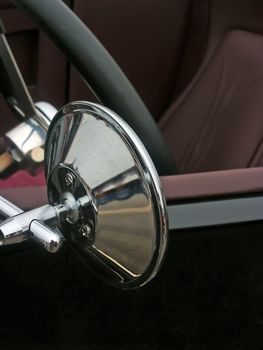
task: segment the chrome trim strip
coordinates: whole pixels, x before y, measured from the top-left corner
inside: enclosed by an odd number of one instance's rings
[[[252,222],[263,220],[263,196],[255,196],[253,197],[249,197],[215,200],[194,202],[190,203],[168,205],[169,229],[172,230],[178,230],[222,225]]]

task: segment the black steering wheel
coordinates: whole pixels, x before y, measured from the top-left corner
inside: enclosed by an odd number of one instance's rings
[[[28,13],[31,17],[55,43],[62,51],[79,72],[101,102],[106,106],[110,108],[117,113],[132,127],[144,144],[152,159],[157,169],[159,175],[170,175],[176,173],[176,167],[173,157],[154,120],[134,88],[125,75],[107,51],[94,35],[74,13],[60,0],[46,0],[42,1],[26,0],[12,0],[16,5]]]

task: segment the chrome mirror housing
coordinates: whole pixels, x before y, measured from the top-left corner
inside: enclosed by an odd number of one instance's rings
[[[115,113],[103,106],[86,102],[75,102],[67,105],[60,110],[52,121],[47,135],[45,153],[45,165],[49,204],[26,213],[18,212],[16,216],[9,218],[0,225],[0,229],[2,244],[17,243],[31,237],[41,244],[49,251],[54,252],[58,251],[64,239],[68,240],[86,265],[104,280],[114,286],[125,289],[135,288],[143,285],[153,278],[161,266],[166,250],[168,234],[168,226],[166,206],[158,175],[150,158],[142,143],[130,127]],[[13,213],[16,208],[7,208],[8,204],[6,200],[0,206],[0,213]]]

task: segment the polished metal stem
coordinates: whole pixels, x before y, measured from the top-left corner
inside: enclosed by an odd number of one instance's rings
[[[32,210],[25,212],[6,199],[0,196],[0,214],[8,218],[0,224],[0,245],[8,245],[20,243],[30,238],[31,238],[47,250],[48,252],[55,253],[61,248],[64,238],[58,228],[59,224],[66,220],[73,222],[77,221],[79,216],[79,211],[85,210],[90,203],[90,198],[86,196],[79,198],[77,202],[72,195],[66,191],[61,197],[61,204],[51,206],[53,205],[48,204]]]
[[[23,210],[18,207],[14,204],[9,201],[5,198],[1,196],[0,197],[0,214],[4,216],[5,217],[10,217],[23,213]]]
[[[26,240],[30,237],[48,251],[54,253],[60,249],[63,243],[63,237],[59,231],[52,229],[60,220],[68,211],[64,205],[52,206],[48,204],[39,208],[26,212],[21,209],[6,199],[0,196],[0,213],[4,216],[9,218],[0,224],[0,245],[7,245],[20,243]]]
[[[56,226],[59,221],[59,212],[68,211],[63,205],[55,206],[54,207],[48,204],[41,207],[31,210],[27,212],[23,212],[7,219],[0,225],[0,244],[5,245],[20,243],[25,240],[29,238],[30,234],[30,225],[33,220],[39,220],[46,224],[50,225],[52,227]]]

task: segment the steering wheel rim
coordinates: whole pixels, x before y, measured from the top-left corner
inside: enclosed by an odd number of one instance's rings
[[[16,5],[27,13],[62,51],[68,59],[75,67],[92,90],[103,104],[121,116],[133,129],[142,141],[151,157],[160,176],[163,175],[174,175],[177,171],[173,157],[158,127],[153,118],[136,91],[123,72],[104,47],[94,35],[78,17],[60,0],[47,0],[43,1],[21,0],[12,0]]]

